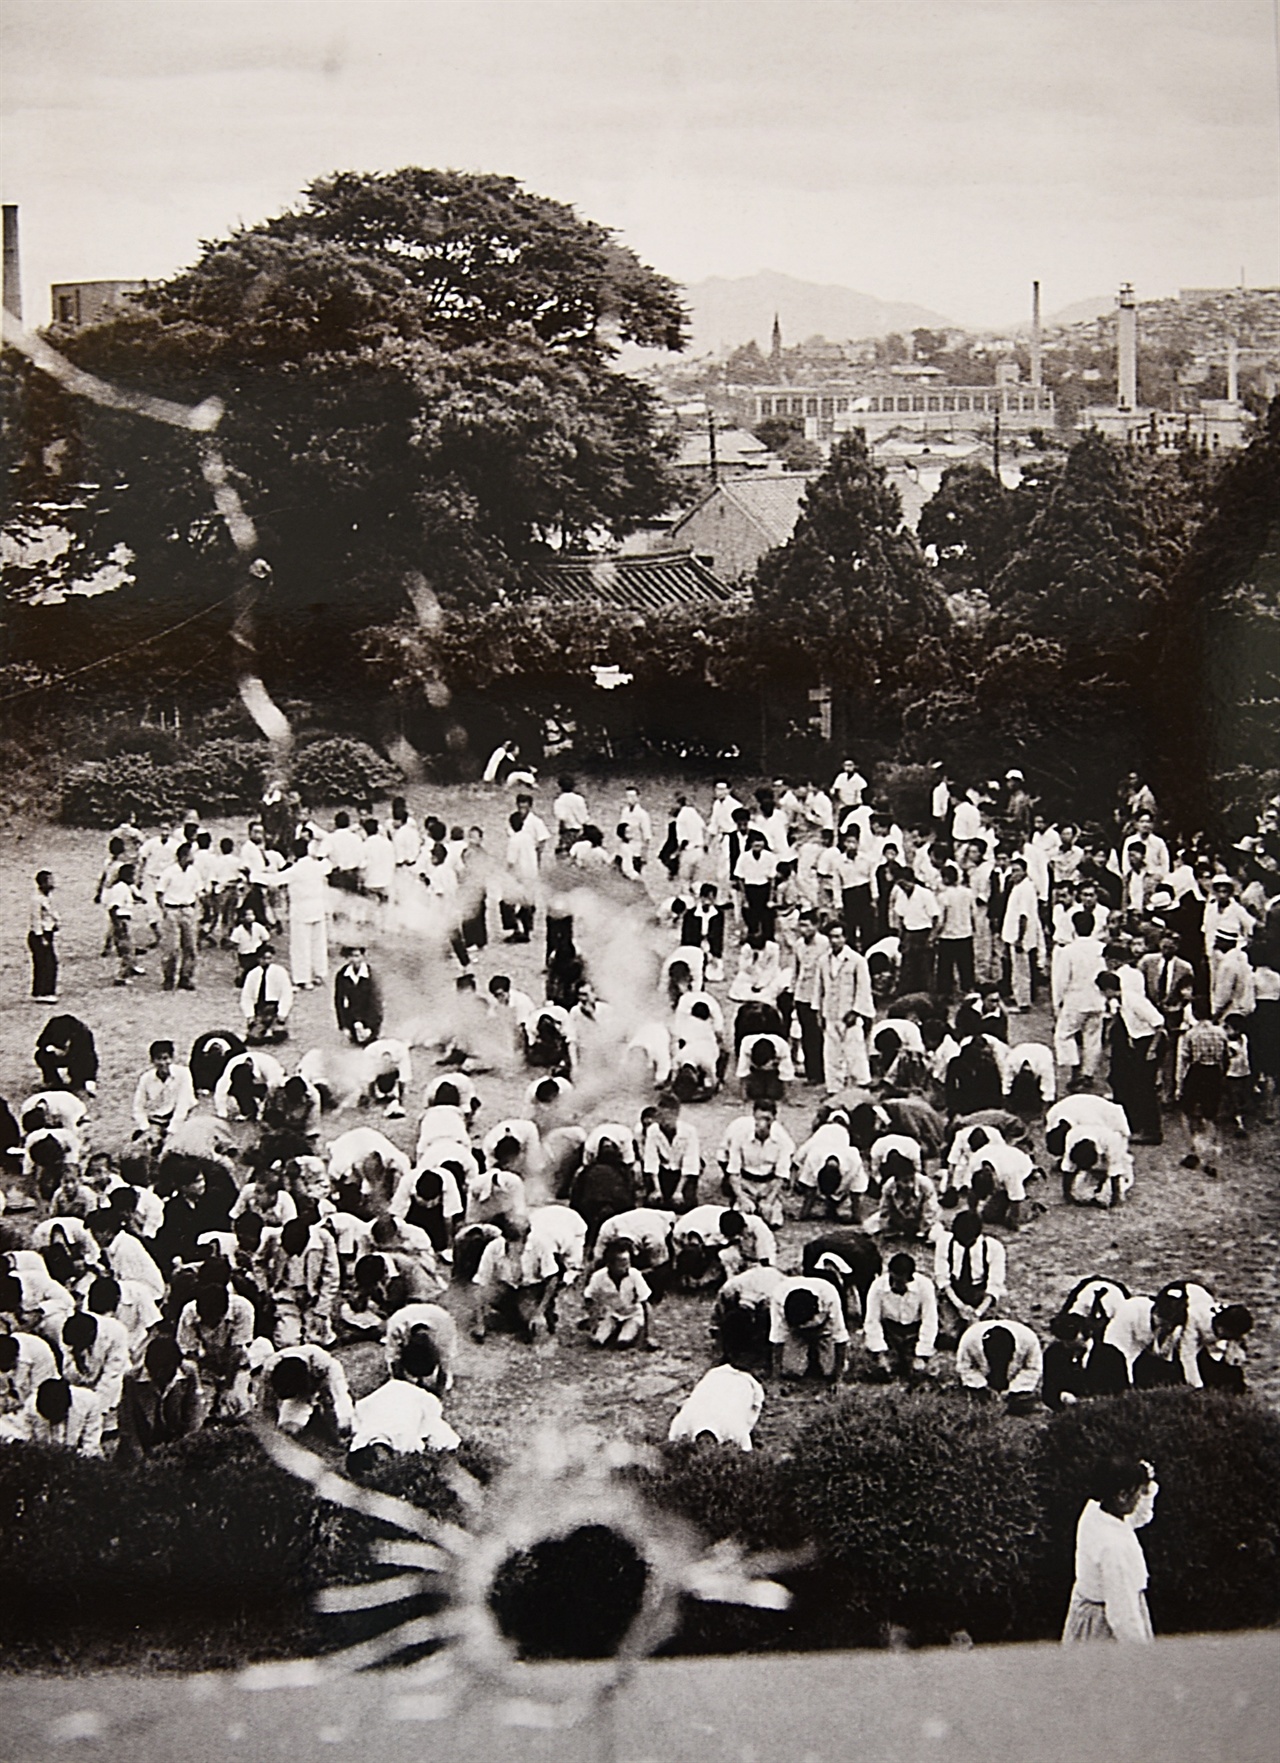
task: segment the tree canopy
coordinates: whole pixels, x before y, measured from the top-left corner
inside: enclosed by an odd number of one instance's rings
[[[266,618],[326,603],[363,625],[395,608],[406,572],[422,572],[443,603],[485,604],[517,590],[521,565],[532,556],[603,530],[617,537],[670,502],[669,441],[658,432],[651,393],[613,365],[622,341],[680,347],[685,319],[678,291],[603,228],[505,178],[411,168],[385,175],[342,173],[312,183],[298,208],[204,246],[195,266],[145,293],[127,315],[55,340],[78,365],[132,387],[191,402],[216,394],[227,406],[217,439],[275,573]],[[65,582],[81,579],[120,544],[132,553],[139,594],[185,602],[222,586],[232,557],[189,442],[137,418],[88,406],[9,358],[17,415],[5,440],[11,505],[59,521],[75,538],[60,567]],[[5,584],[19,599],[30,585],[20,568]]]

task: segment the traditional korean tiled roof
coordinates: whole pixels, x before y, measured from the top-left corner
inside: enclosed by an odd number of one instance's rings
[[[556,603],[592,605],[645,612],[722,603],[732,598],[733,591],[690,552],[672,552],[641,556],[583,557],[539,565],[526,574],[526,583],[531,592]]]

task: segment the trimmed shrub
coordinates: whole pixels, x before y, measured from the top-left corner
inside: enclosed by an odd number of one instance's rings
[[[1157,1634],[1271,1626],[1280,1619],[1280,1417],[1258,1401],[1182,1388],[1133,1393],[1119,1400],[1074,1405],[1052,1419],[1042,1435],[1036,1472],[1046,1544],[1045,1581],[1040,1600],[1059,1624],[1065,1611],[1073,1574],[1074,1533],[1094,1463],[1111,1455],[1133,1455],[1154,1463],[1160,1488],[1153,1522],[1140,1533],[1150,1574],[1149,1601]]]
[[[177,765],[174,774],[177,786],[183,795],[183,806],[193,804],[206,814],[250,807],[261,800],[269,750],[262,741],[222,738],[205,741]]]
[[[61,799],[61,818],[70,824],[103,827],[114,826],[123,814],[132,815],[140,824],[149,825],[177,814],[186,805],[176,781],[176,770],[158,767],[149,753],[122,753],[105,760],[87,762],[71,767],[64,778]]]
[[[382,797],[400,788],[404,781],[399,771],[366,743],[351,738],[334,736],[317,739],[299,750],[291,769],[291,782],[307,804],[343,803]]]
[[[980,1640],[1012,1639],[1023,1631],[1027,1586],[1039,1579],[1043,1547],[1032,1445],[1036,1431],[1007,1417],[999,1407],[977,1407],[933,1391],[854,1391],[801,1433],[781,1477],[780,1508],[821,1551],[821,1561],[806,1579],[801,1610],[815,1627],[814,1640],[829,1646],[874,1644],[894,1629],[906,1630],[916,1643],[943,1642],[960,1629]]]

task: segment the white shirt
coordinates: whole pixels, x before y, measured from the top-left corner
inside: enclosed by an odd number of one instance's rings
[[[1042,1369],[1042,1352],[1039,1341],[1033,1330],[1021,1322],[986,1318],[970,1325],[960,1338],[956,1356],[956,1370],[963,1388],[982,1389],[988,1386],[988,1369],[984,1351],[985,1336],[994,1328],[1006,1329],[1014,1338],[1014,1353],[1009,1368],[1008,1393],[1021,1394],[1034,1392],[1040,1380]]]
[[[352,1451],[380,1443],[398,1454],[411,1454],[429,1449],[455,1451],[461,1442],[460,1436],[445,1422],[439,1398],[415,1385],[393,1378],[354,1404],[354,1425],[350,1446]]]
[[[288,969],[282,963],[272,962],[264,969],[260,964],[248,973],[241,989],[241,1009],[246,1022],[252,1021],[261,1003],[272,1002],[276,1003],[276,1020],[280,1022],[287,1020],[294,1001],[294,990]]]
[[[361,848],[360,867],[363,884],[370,891],[388,891],[393,887],[396,864],[395,846],[381,833],[365,838]]]
[[[296,860],[279,874],[277,880],[288,888],[290,917],[300,923],[320,923],[325,918],[329,865],[325,860],[308,856]]]
[[[882,1321],[888,1319],[906,1326],[921,1325],[915,1351],[917,1358],[929,1358],[934,1351],[937,1331],[937,1305],[935,1288],[931,1280],[917,1270],[904,1293],[896,1293],[891,1286],[887,1270],[873,1281],[868,1292],[864,1330],[866,1346],[873,1354],[887,1351]]]
[[[763,1141],[756,1136],[754,1116],[744,1116],[731,1121],[720,1145],[719,1158],[730,1176],[744,1175],[755,1180],[788,1180],[795,1151],[794,1140],[776,1118]]]
[[[746,1453],[752,1450],[751,1432],[763,1406],[764,1392],[756,1377],[727,1363],[708,1369],[673,1418],[668,1434],[669,1440],[694,1439],[699,1433],[710,1432],[721,1443],[733,1444]]]

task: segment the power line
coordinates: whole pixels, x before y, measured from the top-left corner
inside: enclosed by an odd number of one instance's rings
[[[179,631],[234,600],[237,596],[234,592],[202,608],[175,624],[114,652],[60,676],[56,679],[23,689],[0,698],[0,706],[43,692],[59,689],[70,680],[121,659]]]

